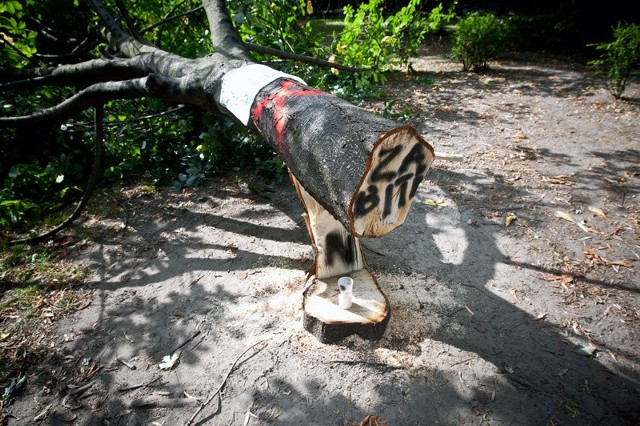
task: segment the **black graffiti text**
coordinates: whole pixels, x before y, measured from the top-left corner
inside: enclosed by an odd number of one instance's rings
[[[381,149],[378,154],[380,160],[372,172],[370,180],[371,184],[358,193],[354,201],[353,212],[356,218],[362,217],[376,209],[382,204],[382,217],[385,218],[392,214],[396,205],[400,208],[405,207],[408,201],[414,197],[427,169],[425,147],[421,144],[415,144],[402,160],[397,170],[386,170],[387,166],[401,153],[402,149],[400,145],[387,149]],[[383,192],[378,188],[384,188]]]

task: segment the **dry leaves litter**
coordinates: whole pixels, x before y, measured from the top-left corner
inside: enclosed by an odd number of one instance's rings
[[[629,260],[624,259],[620,260],[609,261],[605,259],[596,252],[594,248],[591,247],[584,251],[584,256],[588,258],[591,265],[614,266],[620,266],[629,268],[633,268],[633,262]]]

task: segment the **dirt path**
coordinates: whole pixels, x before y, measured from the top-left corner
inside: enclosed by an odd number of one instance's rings
[[[312,253],[292,186],[285,184],[261,198],[231,180],[214,179],[194,191],[148,195],[132,189],[127,217],[113,218],[113,223],[84,223],[96,233],[95,243],[80,257],[96,271],[86,290],[92,302],[87,308],[59,321],[52,355],[40,373],[29,376],[28,387],[11,409],[15,417],[8,424],[65,424],[88,425],[184,425],[204,401],[225,382],[221,398],[214,397],[197,418],[195,424],[236,425],[353,425],[372,414],[391,425],[475,424],[552,425],[627,425],[640,423],[640,125],[640,86],[632,85],[626,102],[615,102],[592,74],[543,58],[497,62],[492,73],[481,75],[459,73],[459,65],[429,54],[413,64],[421,73],[416,77],[397,77],[388,86],[388,96],[413,110],[410,122],[441,151],[465,155],[461,163],[438,162],[421,187],[406,224],[385,238],[365,241],[369,263],[392,304],[392,317],[383,340],[369,343],[353,336],[335,345],[323,345],[301,328],[301,294]],[[170,371],[159,370],[159,362],[176,351],[180,362]],[[229,368],[241,353],[251,347],[228,377]]]

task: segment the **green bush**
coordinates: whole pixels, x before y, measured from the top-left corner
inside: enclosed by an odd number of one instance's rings
[[[616,98],[620,98],[625,90],[630,77],[637,72],[637,68],[640,62],[640,27],[636,24],[626,24],[618,23],[613,32],[614,41],[608,43],[604,43],[592,45],[598,50],[604,51],[603,55],[597,60],[592,61],[589,63],[605,70],[609,79],[609,89],[612,95]]]
[[[462,61],[464,71],[472,70],[476,71],[480,71],[487,68],[488,61],[495,58],[509,46],[511,38],[511,29],[508,22],[490,13],[482,12],[474,12],[459,21],[455,29],[452,50],[453,57]]]
[[[383,73],[401,66],[410,66],[410,58],[415,56],[426,35],[447,24],[454,16],[455,0],[445,12],[441,3],[430,11],[428,17],[423,16],[419,8],[421,0],[409,0],[408,4],[393,14],[388,13],[384,8],[385,0],[370,0],[360,3],[357,9],[350,5],[344,6],[345,20],[344,28],[334,47],[334,56],[344,63],[354,66],[371,68],[373,72],[360,74],[358,78],[371,78],[375,84],[385,81]]]

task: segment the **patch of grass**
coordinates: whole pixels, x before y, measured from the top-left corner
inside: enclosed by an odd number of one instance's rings
[[[47,353],[51,340],[54,335],[51,331],[52,325],[56,319],[79,308],[87,299],[74,287],[86,280],[89,270],[85,266],[79,265],[65,258],[66,248],[55,243],[50,245],[0,247],[0,389],[4,389],[25,374],[33,370]],[[4,401],[0,401],[0,421],[2,417]]]

